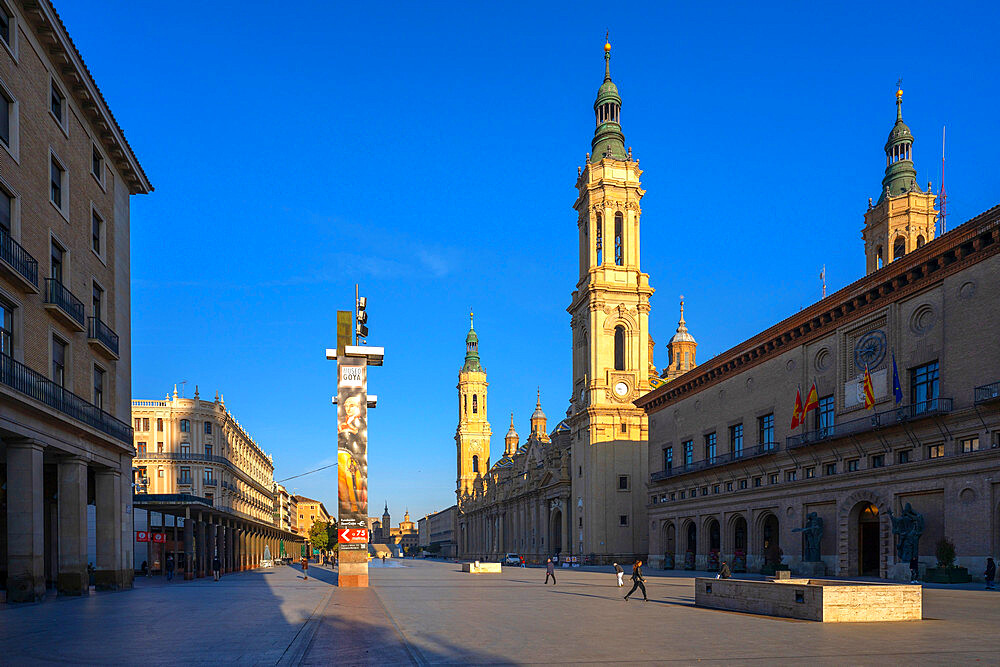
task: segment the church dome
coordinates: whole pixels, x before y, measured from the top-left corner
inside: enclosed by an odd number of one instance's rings
[[[695,343],[695,340],[688,330],[684,318],[684,300],[682,295],[680,305],[680,317],[676,333],[673,335],[668,344],[672,344],[676,342],[684,342]]]

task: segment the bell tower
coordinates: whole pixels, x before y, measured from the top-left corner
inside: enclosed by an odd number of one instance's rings
[[[649,390],[649,298],[654,292],[640,266],[640,201],[645,193],[640,184],[641,170],[625,145],[620,115],[622,100],[610,74],[610,42],[604,45],[605,75],[594,104],[596,127],[586,164],[580,171],[577,182],[578,196],[573,206],[577,213],[580,275],[569,306],[573,344],[573,387],[569,423],[573,436],[573,500],[579,521],[574,521],[573,553],[643,553],[646,547],[645,496],[647,423],[645,413],[631,402]]]
[[[478,337],[474,329],[471,312],[470,314],[470,329],[467,335],[465,363],[459,373],[458,391],[459,405],[459,420],[455,437],[457,449],[457,496],[460,504],[463,496],[472,493],[477,479],[489,469],[490,446],[491,429],[487,419],[487,389],[486,372],[481,366],[478,351]]]
[[[875,205],[870,198],[862,236],[865,242],[866,274],[870,274],[885,265],[920,247],[934,238],[937,215],[935,208],[935,198],[929,183],[926,193],[917,184],[912,149],[914,138],[908,126],[904,123],[901,112],[903,91],[898,87],[896,93],[897,118],[885,144],[886,166],[880,197]]]

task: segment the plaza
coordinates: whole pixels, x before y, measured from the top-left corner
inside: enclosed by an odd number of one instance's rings
[[[1000,620],[1000,594],[981,590],[981,585],[924,587],[924,620],[917,622],[826,624],[696,608],[692,573],[646,572],[649,603],[636,598],[625,603],[609,568],[558,569],[558,585],[545,587],[542,568],[504,568],[500,575],[463,575],[457,562],[390,560],[386,566],[372,562],[369,589],[336,588],[336,572],[313,565],[306,581],[296,566],[232,574],[217,583],[207,580],[163,582],[160,578],[138,578],[133,591],[0,609],[0,656],[9,664],[60,662],[115,664],[153,663],[328,664],[536,664],[707,662],[850,664],[959,664],[978,660],[995,664],[1000,658],[996,629]],[[104,629],[125,619],[125,626],[110,633]]]

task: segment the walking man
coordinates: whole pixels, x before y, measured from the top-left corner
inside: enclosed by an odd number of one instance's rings
[[[168,554],[166,558],[166,577],[168,581],[172,580],[174,573],[175,566],[174,559],[172,554]]]
[[[996,574],[996,565],[994,560],[992,557],[988,557],[986,563],[985,578],[986,586],[986,590],[994,590],[994,582]]]
[[[616,575],[617,581],[617,587],[624,587],[623,580],[624,570],[619,564],[615,562],[613,564]]]
[[[213,557],[212,566],[213,571],[214,581],[219,581],[220,577],[221,569],[221,562],[217,554]]]
[[[644,597],[644,601],[648,601],[646,590],[644,584],[644,580],[641,571],[642,560],[638,560],[634,563],[631,578],[633,582],[633,588],[625,595],[624,600],[628,601],[629,597],[638,589],[641,589]]]
[[[915,584],[917,583],[919,568],[919,562],[918,558],[916,554],[914,554],[910,561],[909,565],[911,572],[911,579],[910,583]]]
[[[546,572],[545,585],[548,581],[551,576],[553,585],[556,585],[555,571],[555,567],[553,562],[551,558],[547,559]]]
[[[301,559],[301,565],[304,577],[303,576],[304,580],[308,580],[308,559],[304,555]]]

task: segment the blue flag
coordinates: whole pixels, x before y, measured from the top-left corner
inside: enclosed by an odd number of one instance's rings
[[[893,392],[896,404],[898,405],[903,399],[903,394],[900,383],[894,352],[893,353],[892,357],[893,369]]]

